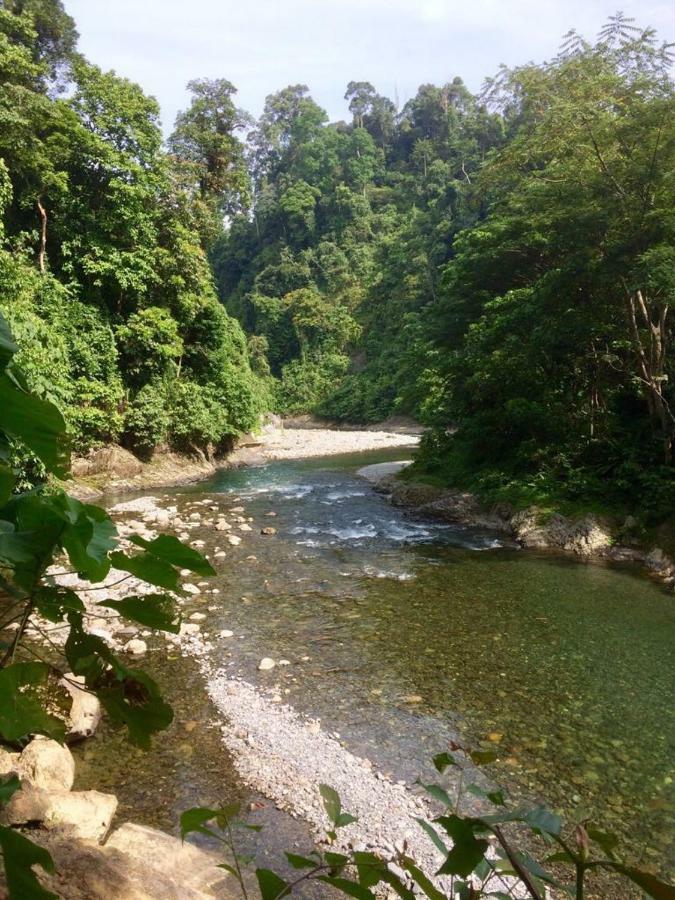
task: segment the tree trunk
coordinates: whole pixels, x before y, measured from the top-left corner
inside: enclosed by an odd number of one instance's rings
[[[41,222],[40,233],[40,243],[38,256],[38,260],[40,272],[44,274],[46,269],[46,251],[47,229],[47,213],[39,197],[36,202],[40,217]]]
[[[667,320],[669,309],[667,304],[652,301],[638,288],[635,292],[626,290],[628,315],[632,339],[637,361],[638,377],[653,426],[660,435],[663,445],[664,464],[669,465],[673,464],[673,444],[675,437],[675,416],[671,410],[664,392],[664,387],[667,382],[666,368],[667,336]]]

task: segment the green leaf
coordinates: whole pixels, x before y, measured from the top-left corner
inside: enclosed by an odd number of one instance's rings
[[[167,728],[173,720],[173,710],[162,698],[156,683],[145,672],[128,670],[124,679],[109,686],[94,689],[103,707],[111,718],[127,727],[130,741],[143,749],[149,749],[152,735]]]
[[[466,784],[466,791],[476,796],[482,798],[487,799],[495,805],[501,806],[505,806],[505,799],[502,791],[486,791],[474,783]]]
[[[14,472],[11,468],[3,463],[0,463],[0,507],[4,505],[11,495],[16,479]]]
[[[71,521],[62,534],[61,541],[75,570],[91,581],[102,581],[110,570],[110,561],[107,554],[117,546],[117,528],[105,511],[94,506],[82,504],[64,494],[65,513]]]
[[[468,754],[474,765],[479,766],[485,765],[493,762],[498,759],[498,754],[493,751],[489,751],[471,750]]]
[[[44,586],[39,589],[34,596],[34,603],[39,613],[50,621],[58,623],[70,612],[84,613],[85,609],[84,603],[73,590],[64,587]]]
[[[433,762],[436,769],[442,774],[445,770],[447,768],[451,766],[457,766],[458,763],[453,754],[448,752],[444,752],[433,757]]]
[[[647,895],[655,900],[675,900],[675,887],[662,881],[650,873],[616,863],[606,863],[607,866],[624,875],[640,887]]]
[[[110,561],[115,568],[125,571],[150,584],[172,591],[180,591],[178,572],[168,563],[149,554],[145,553],[129,557],[120,551],[110,554]]]
[[[194,807],[183,812],[180,817],[180,826],[181,838],[184,840],[187,835],[194,832],[211,835],[212,831],[204,827],[207,823],[216,820],[220,811],[208,808]]]
[[[285,854],[286,858],[292,867],[296,869],[313,869],[317,867],[317,860],[287,852]]]
[[[0,410],[2,410],[2,429],[19,441],[35,455],[44,464],[48,471],[62,478],[67,476],[69,469],[69,450],[64,419],[57,407],[51,403],[19,389],[14,382],[6,373],[0,376]]]
[[[135,535],[130,535],[130,540],[138,546],[145,548],[148,553],[155,557],[171,564],[179,568],[185,568],[197,574],[207,576],[216,574],[215,570],[204,556],[197,551],[181,542],[177,537],[171,535],[163,534],[153,540],[149,541]]]
[[[535,829],[553,835],[559,835],[562,829],[562,822],[561,818],[543,807],[536,807],[526,812],[522,820]]]
[[[319,789],[322,799],[323,805],[330,822],[337,828],[337,821],[341,813],[341,802],[338,793],[331,787],[325,784],[320,784]]]
[[[409,872],[415,882],[430,900],[446,900],[446,895],[435,887],[433,883],[409,857],[405,856],[399,861],[402,867]]]
[[[348,813],[340,813],[335,822],[335,827],[340,828],[345,827],[357,821],[357,817],[354,816]]]
[[[471,874],[483,859],[488,847],[488,841],[476,838],[474,831],[474,824],[471,820],[463,819],[455,815],[437,818],[436,819],[453,841],[453,845],[437,874],[451,874],[463,877]]]
[[[178,614],[174,599],[168,595],[158,594],[128,596],[119,600],[100,601],[97,605],[115,610],[125,618],[151,628],[176,633],[180,630],[181,620]]]
[[[375,900],[375,895],[366,887],[362,885],[341,877],[321,876],[317,880],[333,886],[337,890],[346,895],[352,897],[357,898],[357,900]]]
[[[276,900],[283,897],[288,896],[290,892],[288,884],[275,873],[267,869],[256,869],[256,875],[262,899],[263,900]]]
[[[325,862],[330,866],[334,868],[340,868],[349,863],[349,857],[343,854],[327,851],[324,855]]]
[[[47,872],[54,873],[54,863],[48,851],[35,844],[19,832],[4,826],[0,826],[0,847],[3,857],[9,900],[58,900],[57,896],[41,886],[32,867],[38,865]]]
[[[11,361],[12,358],[20,349],[14,341],[8,322],[0,311],[0,368],[4,370]]]
[[[6,804],[10,800],[14,793],[21,788],[21,782],[17,775],[12,775],[7,779],[0,783],[0,805]]]
[[[23,662],[10,665],[0,671],[0,734],[3,739],[11,743],[36,733],[43,734],[58,740],[63,740],[65,735],[65,725],[60,720],[46,713],[42,698],[36,695],[36,689],[46,682],[50,669],[47,664],[39,662]]]
[[[614,834],[602,831],[591,826],[587,826],[586,831],[590,840],[599,845],[606,855],[612,859],[614,855],[614,851],[618,844],[618,838]]]
[[[438,850],[445,856],[448,850],[446,845],[431,824],[420,818],[416,818],[415,820],[430,838]]]
[[[0,561],[12,569],[18,564],[33,561],[37,552],[31,535],[24,532],[17,532],[13,523],[0,519]]]
[[[380,882],[382,874],[382,870],[386,868],[386,863],[372,852],[360,851],[353,852],[352,858],[357,870],[359,882],[362,886],[372,887]]]
[[[454,802],[445,790],[438,785],[432,784],[428,785],[422,785],[427,793],[447,807],[454,807]]]

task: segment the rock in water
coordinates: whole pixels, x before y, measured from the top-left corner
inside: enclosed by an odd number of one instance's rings
[[[259,662],[258,669],[261,671],[267,671],[273,669],[276,664],[272,658],[266,657]]]
[[[277,529],[273,527],[269,526],[268,526],[261,529],[261,534],[266,535],[273,535],[277,533]]]
[[[60,682],[72,697],[72,703],[68,719],[69,728],[68,737],[71,741],[83,739],[94,734],[100,722],[101,716],[101,704],[97,697],[84,688],[85,680],[83,676],[77,676],[68,672]]]
[[[48,791],[53,790],[70,791],[74,782],[75,772],[75,762],[70,750],[55,741],[45,737],[36,737],[25,748],[18,759],[17,770],[20,779],[29,783],[31,787],[41,788]]]

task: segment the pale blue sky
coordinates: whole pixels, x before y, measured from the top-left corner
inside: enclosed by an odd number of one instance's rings
[[[502,62],[511,65],[548,58],[555,54],[563,34],[573,27],[591,39],[618,5],[641,25],[654,25],[664,39],[675,40],[675,3],[654,0],[485,0],[194,0],[64,0],[81,34],[80,49],[94,62],[136,81],[160,101],[165,129],[170,131],[177,111],[187,105],[186,81],[198,77],[226,77],[239,88],[237,103],[257,116],[267,95],[291,83],[306,83],[333,120],[347,117],[343,94],[349,80],[368,80],[402,106],[423,82],[440,84],[459,74],[474,91]]]

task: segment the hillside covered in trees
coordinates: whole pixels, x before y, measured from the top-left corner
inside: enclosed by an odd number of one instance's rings
[[[350,81],[344,96],[352,119],[333,123],[299,83],[270,95],[258,121],[236,106],[236,89],[227,79],[191,81],[192,100],[164,145],[157,104],[136,85],[87,61],[77,52],[75,27],[59,0],[5,0],[0,11],[0,203],[3,208],[0,305],[23,349],[21,362],[33,389],[47,394],[64,409],[76,450],[118,441],[145,456],[164,444],[187,450],[224,448],[235,434],[254,427],[262,411],[309,412],[353,423],[371,423],[397,413],[411,414],[430,427],[417,468],[430,477],[471,487],[493,497],[601,501],[664,518],[675,504],[672,298],[675,289],[673,88],[670,51],[655,35],[617,14],[592,44],[571,31],[552,62],[502,70],[475,96],[457,76],[441,86],[425,85],[401,108],[365,81]]]

